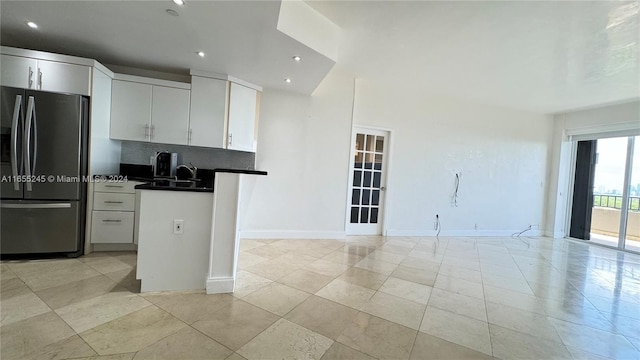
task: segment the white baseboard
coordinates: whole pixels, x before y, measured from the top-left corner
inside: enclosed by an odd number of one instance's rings
[[[564,232],[557,231],[555,232],[551,230],[545,230],[544,232],[544,236],[552,238],[565,238],[565,236]]]
[[[346,235],[344,231],[308,231],[286,230],[256,230],[258,231],[250,230],[243,231],[240,231],[240,238],[245,239],[324,239],[341,240],[346,239]]]
[[[233,277],[225,277],[221,278],[208,278],[206,281],[206,293],[209,294],[226,293],[230,293],[234,291],[235,281]]]
[[[492,236],[501,237],[508,237],[523,230],[521,229],[517,230],[444,230],[440,232],[439,237],[488,237]],[[437,231],[431,230],[398,230],[388,229],[386,236],[405,236],[409,237],[416,236],[424,236],[433,237],[437,235]],[[528,230],[521,235],[524,236],[542,236],[542,232],[539,230]]]
[[[123,251],[137,251],[138,246],[137,244],[129,243],[119,244],[121,243],[93,243],[92,246],[92,251],[95,252]]]

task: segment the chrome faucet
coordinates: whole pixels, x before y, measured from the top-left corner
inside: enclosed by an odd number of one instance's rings
[[[197,171],[199,169],[190,162],[191,167],[187,166],[183,164],[177,166],[177,169],[181,168],[185,168],[186,169],[190,172],[191,176],[191,180],[196,179]]]

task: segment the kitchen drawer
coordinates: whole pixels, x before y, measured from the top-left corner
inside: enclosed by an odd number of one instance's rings
[[[132,181],[127,181],[125,182],[96,182],[94,186],[94,191],[98,192],[127,193],[135,193],[135,189],[134,189],[136,185],[140,184],[140,182]]]
[[[135,205],[135,194],[123,193],[98,192],[94,192],[93,210],[120,211],[134,211]]]
[[[104,211],[92,211],[91,243],[133,243],[134,216],[134,212]]]

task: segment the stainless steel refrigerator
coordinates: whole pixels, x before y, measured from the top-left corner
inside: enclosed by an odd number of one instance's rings
[[[88,98],[78,95],[61,94],[6,87],[0,87],[1,137],[1,152],[0,225],[1,229],[0,250],[2,256],[20,255],[35,256],[54,253],[77,257],[82,252],[84,235],[86,184],[83,180],[87,169]]]

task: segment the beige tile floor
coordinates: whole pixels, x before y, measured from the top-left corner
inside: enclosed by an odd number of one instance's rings
[[[201,292],[138,294],[140,284],[135,280],[135,253],[96,253],[77,259],[30,261],[5,261],[1,263],[0,333],[1,359],[424,359],[640,359],[640,256],[571,241],[540,238],[429,238],[355,237],[346,241],[324,240],[242,240],[237,289],[233,294],[206,295]]]

